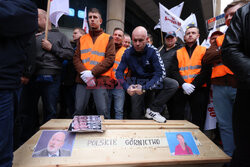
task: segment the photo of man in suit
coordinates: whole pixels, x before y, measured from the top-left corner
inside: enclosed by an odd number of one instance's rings
[[[48,143],[46,148],[43,149],[33,153],[33,157],[53,157],[70,156],[71,154],[71,152],[72,151],[61,148],[63,147],[66,136],[64,132],[55,132],[57,133],[53,134]]]

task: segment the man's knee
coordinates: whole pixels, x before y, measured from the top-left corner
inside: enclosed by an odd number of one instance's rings
[[[165,77],[163,81],[164,83],[164,88],[167,89],[175,89],[177,92],[177,90],[179,87],[179,86],[178,82],[174,79],[166,77],[166,79]]]

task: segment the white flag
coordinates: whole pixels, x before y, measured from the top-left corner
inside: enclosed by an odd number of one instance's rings
[[[210,46],[210,42],[206,39],[205,38],[201,45],[202,46],[206,47],[207,48],[211,47]]]
[[[182,25],[182,28],[184,32],[185,32],[188,26],[188,25],[192,24],[197,27],[198,27],[198,26],[195,14],[191,13],[189,17],[185,19]]]
[[[176,15],[176,16],[180,18],[183,7],[184,6],[184,2],[183,2],[178,5],[170,9],[170,11]]]
[[[83,30],[87,33],[89,33],[89,30],[88,24],[87,20],[88,22],[87,15],[87,7],[85,7],[84,15],[83,24]]]
[[[160,21],[158,23],[154,28],[154,30],[160,28],[161,28]]]
[[[217,121],[214,107],[213,102],[213,87],[211,86],[209,94],[210,100],[209,98],[209,103],[207,107],[207,112],[206,119],[205,123],[204,130],[207,130],[216,129],[216,123]]]
[[[170,11],[176,15],[176,16],[180,18],[181,13],[184,5],[184,2],[182,2],[182,3],[170,9]],[[158,28],[161,28],[160,24],[160,20],[159,22],[154,28],[154,30]]]
[[[52,24],[54,24],[57,28],[58,26],[58,21],[63,14],[68,15],[69,13],[69,0],[49,0],[51,1],[50,8],[50,13],[49,18]]]
[[[165,7],[161,4],[159,2],[160,10],[160,18],[161,30],[164,32],[175,31],[177,36],[181,38],[183,40],[184,33],[182,29],[183,20],[178,17]]]

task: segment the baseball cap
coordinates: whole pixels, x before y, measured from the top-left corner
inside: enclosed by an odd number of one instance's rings
[[[212,33],[211,36],[211,37],[215,35],[221,35],[225,34],[220,31],[216,31]]]
[[[175,31],[169,31],[171,32],[167,32],[165,38],[168,38],[169,36],[176,37],[176,35]]]

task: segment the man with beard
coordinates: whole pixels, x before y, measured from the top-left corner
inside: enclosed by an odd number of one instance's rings
[[[34,153],[33,156],[34,157],[52,157],[66,156],[70,156],[71,153],[70,150],[68,150],[62,149],[63,145],[64,145],[65,137],[65,133],[61,132],[57,132],[51,137],[47,145],[47,148],[46,148]]]

